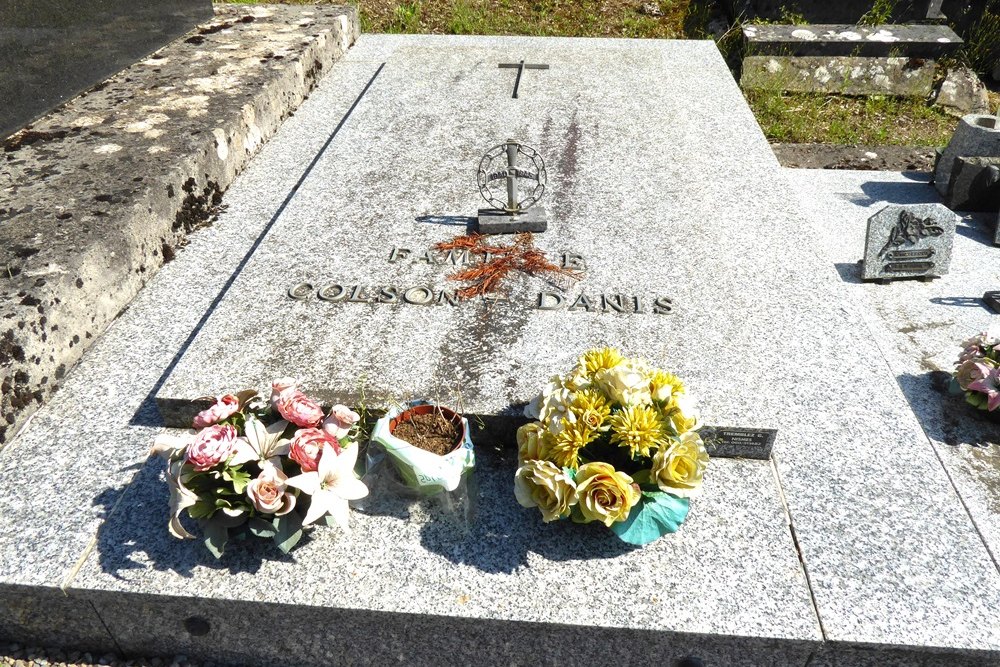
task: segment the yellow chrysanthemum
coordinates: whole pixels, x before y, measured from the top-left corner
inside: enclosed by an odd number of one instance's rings
[[[651,450],[655,450],[665,440],[664,429],[665,424],[659,412],[651,406],[636,405],[627,407],[611,416],[610,421],[612,431],[611,442],[621,447],[628,448],[632,457],[649,456]]]
[[[615,348],[596,348],[588,351],[583,354],[580,359],[580,364],[583,366],[588,377],[593,378],[598,371],[613,368],[624,360],[623,356]]]
[[[685,387],[681,380],[674,374],[656,368],[650,375],[651,393],[654,401],[665,402],[670,401],[672,397],[685,393]]]
[[[603,431],[608,429],[604,424],[611,412],[611,406],[606,397],[597,390],[587,389],[575,393],[570,406],[570,410],[578,422],[595,431]]]
[[[567,420],[563,420],[564,427],[555,437],[547,458],[561,467],[575,468],[579,467],[579,451],[598,436],[598,432],[588,427],[585,423],[578,421],[571,423]]]

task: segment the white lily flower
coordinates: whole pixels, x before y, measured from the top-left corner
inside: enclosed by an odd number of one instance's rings
[[[317,471],[303,473],[288,480],[287,485],[298,489],[311,496],[311,503],[302,525],[309,525],[328,513],[343,530],[349,530],[349,506],[348,501],[362,498],[368,495],[368,488],[355,475],[353,470],[357,457],[359,447],[355,444],[341,449],[339,456],[331,445],[327,444],[323,448]]]
[[[245,437],[236,439],[235,453],[228,465],[235,466],[252,461],[267,462],[279,470],[281,466],[279,457],[288,454],[290,441],[280,437],[288,425],[287,421],[281,420],[267,427],[258,419],[251,415],[245,421]]]

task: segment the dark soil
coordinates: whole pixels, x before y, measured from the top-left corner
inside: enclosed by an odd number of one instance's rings
[[[438,412],[414,415],[410,420],[398,424],[392,435],[419,448],[438,455],[446,455],[455,449],[458,444],[460,432],[458,427]]]
[[[936,150],[932,147],[882,146],[848,146],[828,144],[788,144],[774,143],[771,147],[782,166],[797,168],[873,170],[933,172]]]

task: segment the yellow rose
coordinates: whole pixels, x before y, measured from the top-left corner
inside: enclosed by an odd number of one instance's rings
[[[694,399],[690,395],[683,394],[675,397],[671,403],[672,408],[668,415],[668,422],[676,435],[680,435],[690,431],[696,430],[700,424],[700,414],[697,409]]]
[[[521,426],[517,431],[516,438],[518,446],[518,453],[519,463],[529,460],[541,460],[547,458],[551,445],[549,436],[540,422],[534,422]]]
[[[576,475],[577,495],[579,499],[579,509],[585,522],[600,521],[609,527],[616,522],[626,520],[631,509],[641,499],[641,492],[630,476],[622,472],[617,471],[609,464],[601,462],[592,462],[579,467]]]
[[[689,498],[698,495],[701,491],[703,476],[709,461],[709,456],[699,435],[694,432],[687,432],[680,436],[678,441],[666,446],[661,446],[652,458],[651,477],[662,491],[681,497]]]
[[[574,481],[556,465],[547,461],[532,460],[524,463],[515,473],[515,496],[519,504],[525,507],[539,507],[544,522],[549,522],[570,516],[571,507],[577,503],[577,495]]]

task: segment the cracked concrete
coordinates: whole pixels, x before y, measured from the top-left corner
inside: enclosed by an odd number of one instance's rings
[[[3,140],[0,155],[0,376],[0,446],[9,441],[39,405],[45,402],[89,345],[126,306],[162,264],[172,259],[190,231],[211,222],[222,203],[222,194],[252,156],[312,90],[319,79],[361,33],[355,8],[334,6],[221,6],[216,6],[216,18],[56,109],[30,126]]]

